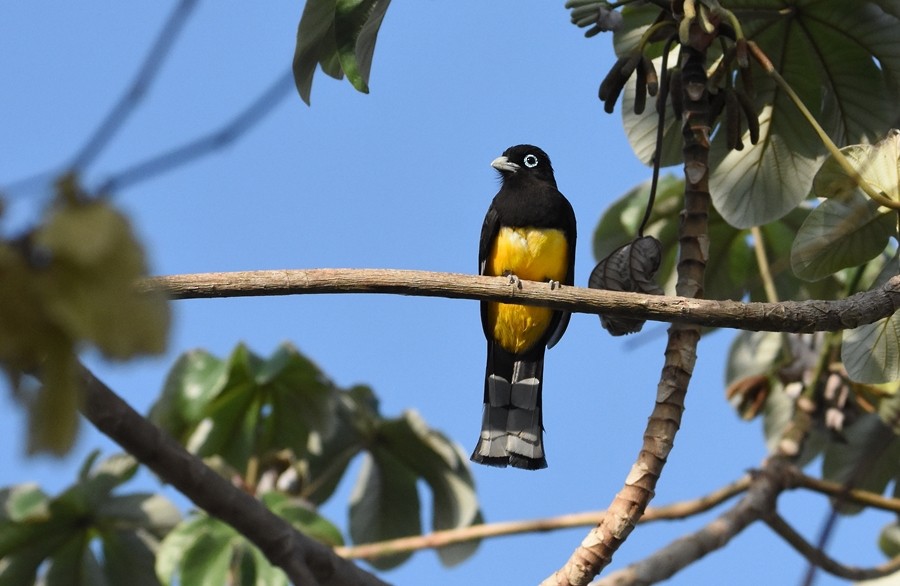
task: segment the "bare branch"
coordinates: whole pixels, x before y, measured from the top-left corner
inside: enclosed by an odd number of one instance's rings
[[[772,529],[810,562],[825,571],[841,578],[857,581],[877,579],[894,573],[900,570],[900,556],[895,557],[886,563],[872,568],[861,568],[840,564],[821,550],[815,547],[808,542],[798,533],[778,514],[774,512],[764,517],[765,522]]]
[[[706,555],[723,547],[734,537],[752,523],[773,512],[777,495],[786,488],[786,479],[790,466],[780,459],[772,459],[762,471],[754,473],[752,482],[747,492],[736,505],[696,532],[679,538],[646,558],[623,569],[609,574],[596,582],[594,586],[606,586],[647,585],[666,580],[682,569]]]
[[[278,105],[290,92],[294,85],[292,73],[289,71],[280,75],[258,96],[246,107],[214,131],[191,140],[182,145],[145,159],[109,177],[97,190],[101,193],[107,193],[158,175],[225,147],[240,138]]]
[[[511,285],[506,278],[395,269],[310,269],[306,270],[279,270],[189,274],[153,277],[145,280],[142,287],[164,289],[173,299],[185,299],[306,294],[375,293],[502,301],[543,306],[574,312],[611,315],[699,325],[761,331],[809,332],[848,329],[890,316],[900,307],[900,276],[893,277],[883,287],[840,300],[769,303],[746,303],[596,290],[578,287],[549,288],[546,283],[521,281],[521,288]]]
[[[235,528],[257,546],[273,564],[281,568],[293,583],[314,586],[387,586],[380,579],[336,555],[331,548],[300,533],[284,520],[270,511],[256,499],[231,484],[208,467],[199,459],[139,414],[88,370],[82,367],[82,377],[85,395],[81,411],[97,428],[200,507]]]
[[[381,542],[336,548],[336,554],[348,559],[370,559],[399,553],[446,546],[451,544],[487,538],[527,533],[546,532],[575,527],[593,526],[601,521],[606,511],[593,511],[532,520],[484,524],[463,528],[440,531],[425,535],[401,538]],[[707,495],[691,500],[658,507],[648,507],[640,522],[645,523],[656,521],[682,519],[705,512],[744,491],[750,486],[751,477],[748,475]]]
[[[883,495],[860,489],[850,488],[843,484],[806,476],[799,469],[795,469],[790,481],[793,487],[803,488],[826,495],[847,503],[852,503],[867,507],[879,509],[900,514],[900,499],[887,497]]]
[[[83,146],[73,158],[69,169],[80,170],[90,164],[108,143],[141,101],[190,14],[197,5],[197,0],[181,0],[175,7],[144,60],[130,86]]]

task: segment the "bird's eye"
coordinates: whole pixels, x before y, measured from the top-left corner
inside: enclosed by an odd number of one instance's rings
[[[527,154],[523,160],[524,165],[529,168],[533,168],[537,166],[539,162],[538,157],[532,154]]]

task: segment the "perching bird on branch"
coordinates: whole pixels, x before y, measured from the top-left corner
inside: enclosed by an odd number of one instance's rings
[[[488,348],[481,436],[470,459],[483,464],[504,467],[508,465],[526,469],[538,469],[547,467],[542,441],[542,400],[543,366],[545,347],[551,347],[563,336],[571,314],[546,308],[494,302],[481,302],[481,317]],[[548,282],[551,287],[573,284],[576,234],[576,221],[572,205],[558,190],[549,158],[541,149],[530,145],[518,145],[508,149],[491,164],[501,174],[502,186],[490,205],[483,224],[479,250],[479,275],[508,276],[513,284],[519,279]]]

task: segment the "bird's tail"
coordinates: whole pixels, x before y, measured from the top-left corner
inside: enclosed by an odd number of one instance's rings
[[[526,469],[540,469],[547,467],[542,441],[541,395],[543,372],[543,345],[526,357],[510,354],[493,342],[489,342],[485,387],[483,417],[480,437],[471,458],[474,462],[501,467],[510,466]]]

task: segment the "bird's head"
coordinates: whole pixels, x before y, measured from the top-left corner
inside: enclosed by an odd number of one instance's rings
[[[508,148],[500,157],[493,160],[491,164],[500,174],[504,182],[511,180],[522,180],[526,178],[540,179],[555,185],[555,180],[550,160],[546,153],[539,148],[532,145],[519,145]]]

